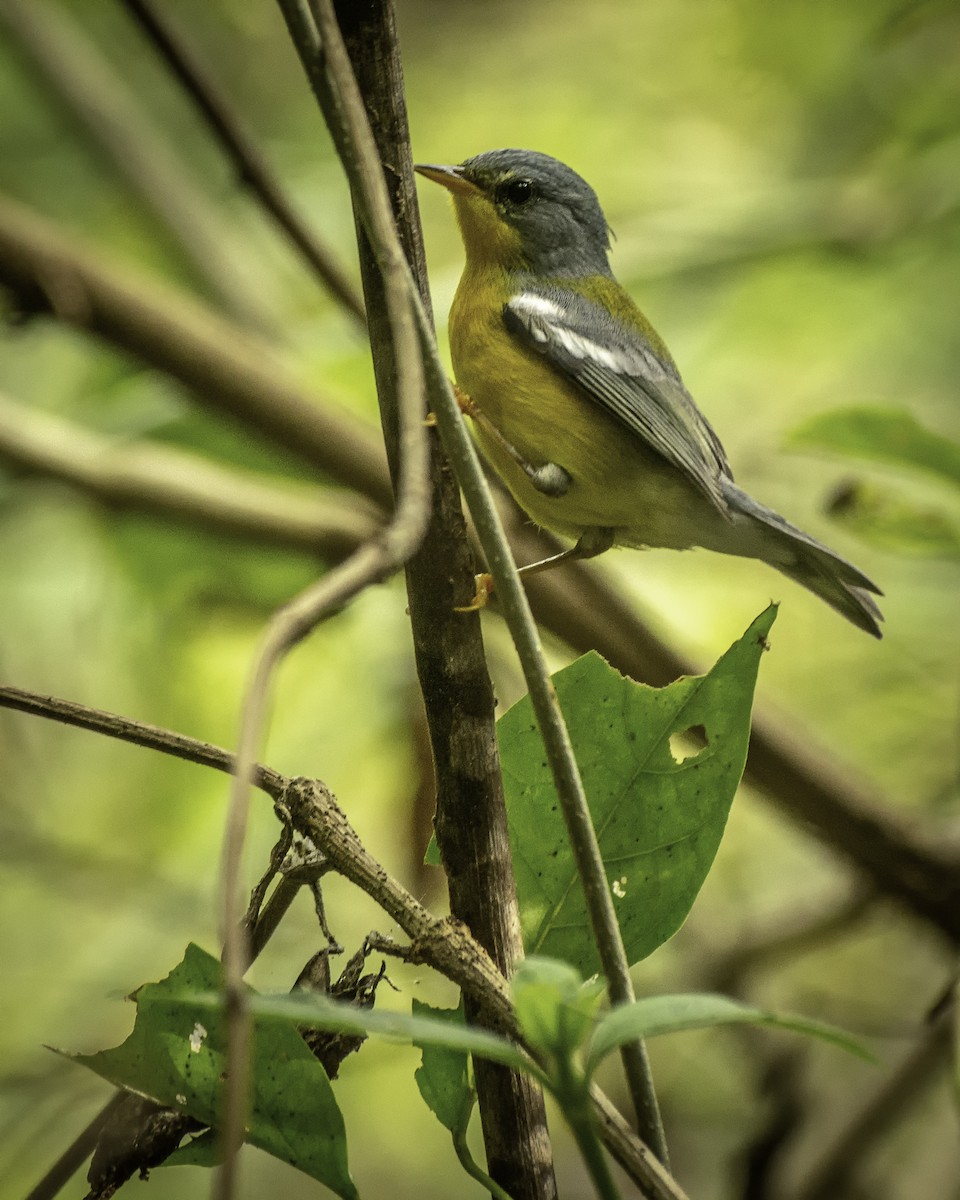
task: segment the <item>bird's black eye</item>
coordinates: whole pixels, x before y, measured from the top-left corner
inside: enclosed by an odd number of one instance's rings
[[[514,178],[506,181],[497,188],[497,198],[499,202],[508,204],[513,207],[520,207],[530,202],[536,195],[535,185],[529,179],[521,178]]]

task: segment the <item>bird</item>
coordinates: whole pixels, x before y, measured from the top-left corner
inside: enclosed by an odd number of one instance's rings
[[[722,443],[688,391],[666,345],[614,275],[609,264],[610,230],[594,189],[570,167],[545,153],[511,148],[482,152],[456,165],[416,164],[416,172],[450,191],[465,250],[465,265],[450,311],[448,331],[455,380],[463,411],[472,419],[479,447],[532,522],[574,542],[568,550],[520,569],[525,575],[574,559],[591,558],[613,547],[686,549],[699,546],[725,554],[760,559],[813,592],[859,628],[879,639],[882,616],[872,596],[883,593],[858,567],[737,487]]]

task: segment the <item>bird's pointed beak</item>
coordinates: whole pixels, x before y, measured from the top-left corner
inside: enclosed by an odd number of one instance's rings
[[[430,164],[415,164],[414,168],[416,172],[448,189],[453,194],[476,194],[481,190],[473,183],[464,177],[461,167]]]

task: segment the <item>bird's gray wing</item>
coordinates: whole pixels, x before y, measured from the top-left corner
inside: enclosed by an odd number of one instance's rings
[[[722,514],[730,516],[721,489],[721,478],[733,479],[721,442],[685,388],[672,362],[662,360],[645,337],[596,305],[569,289],[531,286],[518,291],[503,308],[503,320],[510,334],[544,357],[563,376],[688,478]]]

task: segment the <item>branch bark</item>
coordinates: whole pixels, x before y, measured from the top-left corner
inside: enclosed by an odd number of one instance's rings
[[[396,922],[414,944],[414,958],[445,975],[472,997],[493,1028],[517,1038],[519,1034],[506,980],[496,964],[462,924],[454,919],[435,917],[368,853],[337,803],[335,796],[318,780],[286,777],[268,766],[255,765],[250,781],[281,806],[281,814],[331,862],[332,868],[359,887]],[[228,773],[236,771],[236,758],[225,749],[164,729],[58,698],[0,685],[0,706],[82,728]],[[612,1155],[653,1200],[687,1200],[681,1188],[634,1135],[607,1097],[594,1086],[591,1093],[602,1137]]]
[[[377,531],[384,519],[381,512],[352,493],[297,484],[232,467],[225,468],[197,454],[148,441],[106,437],[76,424],[18,403],[0,392],[0,459],[24,471],[66,481],[109,505],[159,515],[175,522],[312,553],[329,562],[339,562]]]

